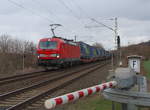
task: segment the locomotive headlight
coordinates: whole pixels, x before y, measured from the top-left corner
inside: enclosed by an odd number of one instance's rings
[[[60,56],[58,53],[56,57],[59,58]]]

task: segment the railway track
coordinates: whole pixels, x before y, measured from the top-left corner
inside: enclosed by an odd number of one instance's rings
[[[42,79],[45,80],[52,76],[57,75],[55,74],[59,74],[65,72],[64,70],[54,70],[56,71],[50,70],[52,71],[46,71],[42,72],[44,71],[41,72],[41,71],[37,73],[37,72],[32,73],[30,74],[29,72],[29,75],[25,75],[25,77],[21,75],[18,76],[20,77],[14,77],[1,81],[0,88],[0,95],[3,94],[4,94],[11,91],[16,91],[14,90],[19,89],[23,87],[27,87],[31,85],[36,84],[42,81]]]
[[[42,74],[44,73],[42,72],[48,72],[44,70],[42,70],[40,71],[32,72],[18,75],[16,75],[4,78],[0,78],[0,86],[6,84],[11,83],[15,81],[18,81],[30,78],[34,77],[39,76]]]
[[[6,108],[8,110],[21,110],[25,107],[30,105],[36,101],[42,98],[47,96],[50,93],[52,93],[61,88],[67,85],[81,77],[98,69],[106,65],[107,64],[96,64],[91,66],[90,66],[80,70],[64,74],[59,74],[54,76],[47,80],[41,82],[37,84],[32,85],[28,87],[22,88],[8,93],[1,95],[0,96],[0,107],[2,108]]]
[[[51,71],[52,73],[52,74],[57,72],[61,72],[65,70],[61,69],[58,69],[60,70],[54,69],[50,69],[52,70],[43,70],[32,72],[27,73],[23,74],[15,75],[3,78],[0,78],[0,86],[7,84],[12,83],[19,81],[24,80],[31,78],[38,77],[38,76],[50,74]]]
[[[30,74],[29,73],[24,75],[19,75],[15,76],[2,79],[0,87],[0,95],[3,94],[8,93],[6,92],[14,91],[23,87],[28,87],[32,85],[37,84],[43,81],[44,80],[46,80],[57,75],[58,74],[63,74],[68,72],[72,72],[76,70],[78,70],[82,68],[84,68],[88,66],[90,66],[86,64],[84,65],[80,66],[82,65],[71,67],[73,68],[68,68],[56,70],[44,71],[45,72],[41,71],[37,72],[39,73],[35,72]]]

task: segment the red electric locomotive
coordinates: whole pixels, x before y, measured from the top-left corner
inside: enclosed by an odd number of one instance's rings
[[[68,40],[58,37],[54,37],[52,38],[44,38],[40,40],[37,48],[38,60],[38,65],[46,67],[46,66],[50,67],[53,66],[58,67],[62,66],[71,65],[74,63],[76,63],[80,62],[80,49],[79,45],[75,42],[71,41],[73,40]]]

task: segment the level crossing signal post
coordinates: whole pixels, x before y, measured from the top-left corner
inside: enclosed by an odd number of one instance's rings
[[[91,18],[92,21],[110,30],[114,32],[115,40],[115,46],[116,52],[115,57],[116,55],[117,66],[121,65],[122,64],[121,57],[121,53],[120,42],[121,44],[120,40],[121,42],[120,37],[118,34],[118,18],[116,17],[108,20],[114,20],[114,27],[113,28],[104,24],[105,23],[100,22],[93,18]],[[113,68],[114,62],[113,55],[112,58],[112,70]],[[91,26],[84,26],[87,28],[91,28]],[[99,26],[93,26],[96,27],[101,27]]]

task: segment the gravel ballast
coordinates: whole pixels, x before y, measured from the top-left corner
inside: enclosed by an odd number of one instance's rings
[[[100,84],[105,81],[106,81],[106,77],[108,76],[108,70],[112,69],[111,68],[111,66],[112,65],[108,64],[107,65],[95,71],[94,72],[87,75],[79,79],[67,86],[54,93],[47,97],[50,98],[62,95],[68,93],[82,89],[92,86],[99,84]],[[62,105],[52,110],[70,110],[70,108],[74,108],[74,104],[78,102],[76,101],[74,102],[72,102],[68,104]],[[37,106],[35,107],[37,108],[33,109],[34,107],[30,110],[47,110],[44,107],[44,101],[43,101],[38,104],[34,104]],[[85,100],[85,99],[87,100],[88,98],[84,98],[80,100]],[[73,109],[76,110],[78,109]],[[28,107],[27,109],[29,109]]]

